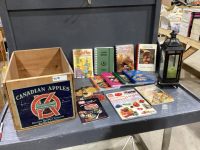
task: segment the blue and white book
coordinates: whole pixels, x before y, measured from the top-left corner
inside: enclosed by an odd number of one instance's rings
[[[122,71],[122,73],[123,73],[133,82],[138,85],[151,84],[155,83],[155,81],[150,78],[141,71],[139,70],[136,70],[132,71]]]

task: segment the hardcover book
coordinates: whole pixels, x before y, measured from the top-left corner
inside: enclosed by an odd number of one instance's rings
[[[133,44],[129,44],[127,45],[118,45],[115,47],[116,53],[116,71],[118,72],[122,72],[122,70],[126,71],[130,71],[134,70],[134,46]]]
[[[124,85],[117,79],[119,78],[117,78],[112,74],[114,73],[101,73],[101,75],[105,80],[111,87],[119,87]]]
[[[156,67],[156,60],[157,48],[157,44],[138,44],[137,47],[137,53],[136,66],[136,70],[147,71],[155,71]]]
[[[139,70],[136,70],[132,71],[122,71],[122,73],[123,73],[133,82],[138,85],[138,84],[142,85],[146,84],[155,83],[155,81],[150,78],[142,72]]]
[[[97,47],[95,48],[94,49],[94,60],[95,64],[94,67],[94,71],[95,75],[100,75],[100,73],[110,72],[114,71],[114,48],[112,47]]]
[[[91,99],[84,100],[80,101],[77,101],[77,111],[80,117],[82,123],[85,123],[101,119],[106,118],[108,118],[108,114],[106,112],[98,99],[99,98],[93,98]]]
[[[93,76],[93,50],[91,49],[74,49],[73,52],[73,60],[74,70],[74,74],[75,78],[88,78],[92,76]]]
[[[114,72],[112,73],[116,76],[114,77],[117,77],[120,81],[121,82],[126,85],[134,85],[136,84],[132,82],[126,75],[121,72]]]
[[[141,117],[147,116],[148,115],[152,115],[157,113],[155,109],[144,100],[135,90],[136,89],[131,89],[133,90],[129,90],[112,93],[106,94],[107,97],[115,109],[118,114],[121,118],[123,120],[127,120],[136,118]]]
[[[136,87],[134,88],[148,101],[151,105],[155,105],[171,102],[175,100],[169,95],[156,86],[154,85],[148,85],[144,86]]]

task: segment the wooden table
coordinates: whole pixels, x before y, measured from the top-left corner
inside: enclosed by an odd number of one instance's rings
[[[190,48],[184,51],[183,55],[183,59],[181,60],[184,60],[195,52],[200,49],[200,42],[190,38],[191,37],[186,37],[181,35],[177,35],[178,40],[179,39],[185,49],[187,45],[190,45]],[[170,33],[172,32],[171,30],[167,30],[162,28],[159,28],[159,33],[165,35],[165,39],[169,37],[170,37]]]

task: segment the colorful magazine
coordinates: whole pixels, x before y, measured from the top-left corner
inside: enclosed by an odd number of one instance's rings
[[[82,123],[85,123],[101,119],[106,118],[108,118],[108,114],[106,112],[98,99],[99,98],[93,98],[91,99],[84,100],[80,101],[77,101],[77,111],[80,117]]]
[[[88,78],[92,76],[93,76],[93,50],[91,49],[74,49],[73,52],[73,57],[74,73],[74,77],[77,78]]]
[[[154,83],[156,82],[150,78],[142,72],[139,70],[135,70],[133,71],[122,71],[122,73],[123,73],[132,81],[136,84],[138,85],[139,84],[141,85]]]
[[[119,81],[119,79],[114,76],[113,73],[101,73],[101,75],[105,80],[111,87],[119,87],[124,85]]]
[[[118,45],[115,47],[116,55],[116,71],[118,72],[122,72],[122,70],[126,71],[130,71],[134,70],[134,46],[133,44],[129,44],[127,45]]]
[[[145,86],[135,87],[136,90],[148,101],[151,105],[155,105],[171,102],[175,101],[174,100],[171,96],[166,93],[156,86],[154,85],[147,85]]]
[[[157,113],[155,109],[150,105],[137,93],[135,89],[131,89],[133,90],[129,90],[112,93],[106,94],[107,97],[117,112],[119,116],[120,116],[122,120],[127,120],[136,118],[141,117],[147,116],[148,115],[152,115]]]

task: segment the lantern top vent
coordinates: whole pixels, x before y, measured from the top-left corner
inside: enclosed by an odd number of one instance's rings
[[[185,50],[182,46],[182,45],[178,38],[176,38],[177,33],[173,30],[171,34],[170,32],[171,37],[170,37],[166,40],[164,42],[161,46],[163,50],[168,51],[180,51]]]

